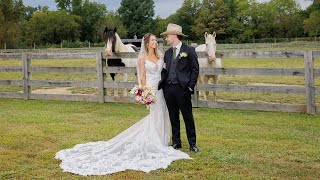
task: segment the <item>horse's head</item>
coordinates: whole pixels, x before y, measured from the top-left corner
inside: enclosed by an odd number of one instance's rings
[[[118,29],[114,28],[110,28],[106,27],[104,31],[104,35],[103,36],[105,43],[106,48],[105,51],[107,56],[112,56],[115,51],[116,39],[116,30]]]
[[[216,39],[215,41],[216,34],[214,31],[213,34],[208,34],[206,31],[205,35],[206,51],[208,54],[209,60],[211,61],[215,61],[216,59]]]

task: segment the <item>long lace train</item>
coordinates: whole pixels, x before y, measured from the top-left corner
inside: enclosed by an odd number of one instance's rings
[[[158,91],[157,86],[160,79],[160,73],[163,62],[161,58],[156,65],[150,61],[146,61],[145,65],[146,71],[147,85],[152,86],[157,98],[156,103],[151,105],[150,114],[145,117],[135,124],[115,137],[107,141],[90,142],[83,144],[79,144],[70,149],[60,150],[54,158],[62,160],[60,166],[64,172],[69,172],[81,175],[102,175],[114,173],[127,170],[134,170],[146,172],[162,168],[165,169],[174,161],[180,159],[191,159],[188,154],[185,153],[168,146],[170,130],[170,126],[169,117],[162,90]]]

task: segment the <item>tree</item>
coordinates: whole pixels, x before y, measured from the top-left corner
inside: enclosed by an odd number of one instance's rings
[[[89,0],[85,0],[81,9],[81,15],[79,15],[81,18],[81,41],[88,41],[92,42],[101,41],[101,39],[96,37],[98,26],[99,28],[107,12],[106,7],[105,5],[94,2],[89,2]]]
[[[22,0],[1,0],[0,3],[1,20],[0,21],[0,43],[1,47],[5,42],[7,46],[7,48],[13,48],[17,46],[17,45],[22,43],[21,42],[22,37],[21,27],[19,23],[22,19],[24,15],[24,6],[22,2]]]
[[[154,29],[154,19],[153,21],[154,13],[154,1],[152,0],[122,0],[120,8],[118,10],[119,16],[120,14],[121,19],[125,26],[128,31],[128,37],[133,39],[134,35],[136,35],[141,38],[145,33],[152,32]]]
[[[24,15],[24,6],[22,0],[1,0],[0,3],[0,10],[2,13],[4,17],[6,22],[18,22]]]
[[[68,12],[72,12],[72,0],[55,0],[55,1],[57,4],[57,9],[60,10],[67,10]]]
[[[230,21],[230,10],[229,10],[225,1],[221,0],[203,0],[201,7],[199,11],[199,15],[195,22],[195,24],[192,29],[192,31],[198,35],[199,37],[203,37],[204,33],[206,32],[211,33],[215,31],[217,34],[217,38],[220,39],[225,39],[227,34],[226,29],[229,25]]]
[[[6,28],[4,28],[5,26],[5,18],[1,10],[0,12],[0,47],[3,48],[3,43],[5,42],[6,32]]]
[[[314,10],[310,15],[310,17],[304,20],[304,30],[309,36],[314,37],[320,36],[320,10]]]
[[[181,8],[178,9],[176,13],[168,18],[168,22],[171,22],[179,24],[183,29],[183,32],[188,35],[188,39],[195,40],[197,39],[196,34],[196,33],[192,31],[192,27],[195,23],[197,16],[198,18],[198,13],[201,5],[199,0],[184,0],[184,2]]]
[[[44,44],[48,43],[59,44],[64,40],[73,41],[79,40],[80,34],[79,26],[78,21],[79,17],[68,13],[65,9],[60,11],[40,11],[32,15],[30,20],[27,25],[27,43],[30,45],[34,43],[39,44]]]
[[[296,1],[294,0],[273,0],[269,3],[273,11],[274,15],[275,13],[274,20],[274,24],[276,37],[287,37],[287,38],[299,36],[299,35],[303,34],[303,21],[299,14],[300,8]]]
[[[250,39],[256,39],[274,37],[275,35],[275,31],[274,22],[275,16],[274,9],[267,3],[258,3],[254,1],[253,1],[250,7],[249,14],[250,19],[247,33],[251,35]]]
[[[14,12],[14,4],[13,0],[1,0],[0,3],[0,7],[2,14],[4,18],[4,21],[8,22],[14,20],[11,18],[15,17],[13,16]]]
[[[248,42],[249,39],[252,38],[252,34],[249,27],[251,18],[250,15],[250,2],[247,0],[228,0],[227,3],[230,13],[230,17],[231,17],[229,25],[226,29],[226,33],[228,36],[229,41],[233,43],[238,42],[236,43],[244,42]]]
[[[163,19],[159,16],[157,16],[154,21],[155,21],[154,25],[155,24],[153,33],[158,36],[160,37],[160,34],[166,30],[167,26],[170,21],[166,20],[168,19]]]
[[[86,1],[80,0],[55,0],[55,1],[57,4],[57,9],[60,10],[65,10],[72,14],[81,16],[82,10],[84,5],[89,3],[89,1],[85,0]]]
[[[24,12],[24,16],[26,20],[30,20],[30,19],[32,15],[33,14],[38,11],[38,8],[37,7],[27,6],[26,8],[25,6]]]
[[[308,1],[312,1],[312,3],[306,10],[308,14],[310,14],[314,11],[320,10],[320,0],[310,0]]]
[[[320,22],[319,18],[320,10],[320,0],[311,0],[314,2],[306,9],[305,14],[305,19],[303,23],[304,25],[304,32],[310,36],[316,37],[314,36],[320,36],[319,30],[320,32],[320,25],[319,27]]]
[[[77,16],[81,17],[80,20],[81,35],[80,40],[83,41],[97,42],[98,41],[100,42],[101,40],[99,36],[97,36],[99,27],[107,13],[107,9],[105,5],[100,3],[95,2],[91,2],[88,0],[54,0],[56,1],[58,10],[65,10],[70,13]]]

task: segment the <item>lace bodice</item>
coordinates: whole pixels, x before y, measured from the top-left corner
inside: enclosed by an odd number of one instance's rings
[[[157,63],[157,64],[149,60],[147,60],[145,61],[146,77],[146,84],[147,86],[151,86],[153,89],[157,89],[159,81],[161,80],[161,73],[162,67],[164,62],[163,59],[159,59]]]

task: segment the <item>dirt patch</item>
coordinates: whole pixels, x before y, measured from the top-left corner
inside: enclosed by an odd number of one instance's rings
[[[41,89],[33,90],[32,93],[35,94],[57,94],[72,95],[72,92],[69,90],[67,90],[71,87],[58,87],[60,88],[48,89]]]

